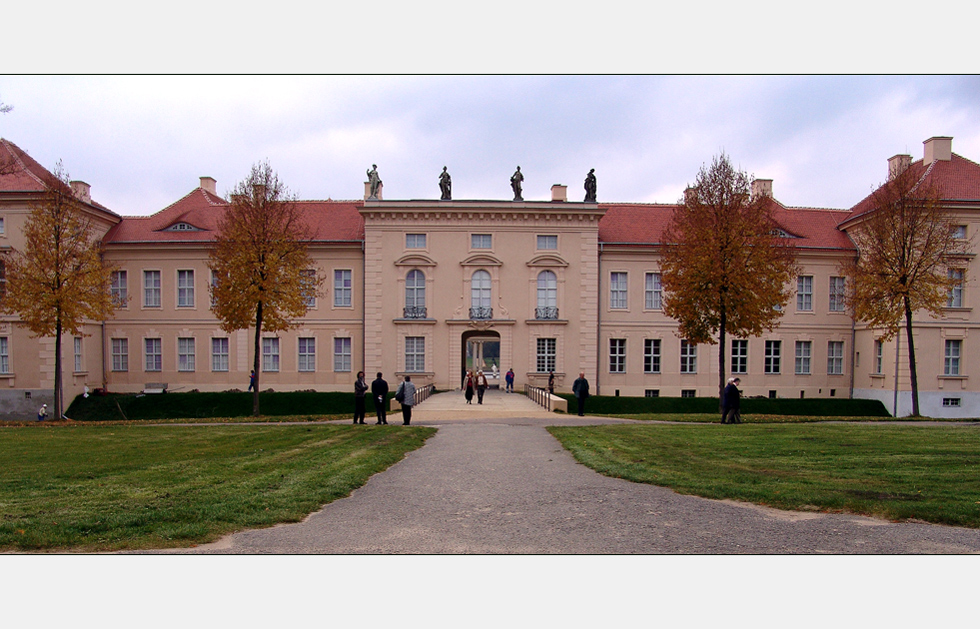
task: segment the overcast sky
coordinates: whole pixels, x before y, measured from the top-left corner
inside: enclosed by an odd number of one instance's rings
[[[853,206],[886,176],[886,159],[901,152],[922,158],[922,141],[937,135],[953,136],[953,152],[980,162],[980,78],[973,76],[350,76],[327,77],[307,76],[18,76],[0,76],[0,99],[14,110],[0,116],[0,133],[50,169],[60,159],[71,176],[91,184],[93,198],[121,215],[146,215],[160,210],[198,186],[199,176],[214,176],[222,196],[246,176],[252,163],[267,159],[289,188],[302,199],[362,199],[366,170],[375,162],[384,184],[384,199],[438,199],[440,169],[448,165],[455,199],[511,199],[509,179],[518,164],[525,176],[524,199],[549,200],[551,184],[568,184],[570,200],[581,201],[586,172],[596,168],[599,202],[675,202],[705,162],[724,150],[736,165],[756,177],[773,179],[774,196],[786,205],[843,208]]]

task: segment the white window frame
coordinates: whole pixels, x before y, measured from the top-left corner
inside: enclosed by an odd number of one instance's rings
[[[196,339],[193,337],[177,337],[177,350],[178,358],[177,363],[179,372],[192,372],[196,371]]]
[[[828,341],[827,358],[827,371],[828,375],[843,375],[844,341]]]
[[[405,249],[426,249],[427,245],[427,235],[424,233],[406,233]]]
[[[832,312],[841,312],[845,311],[846,305],[846,278],[842,276],[830,276],[829,301],[829,310]]]
[[[351,269],[334,269],[334,299],[333,303],[335,308],[351,308],[353,304],[352,299],[353,274]]]
[[[84,372],[82,349],[82,337],[73,337],[74,363],[74,373]]]
[[[0,373],[5,374],[11,373],[10,368],[9,341],[9,337],[5,336],[0,336]]]
[[[806,276],[798,276],[797,295],[797,311],[802,312],[813,312],[813,276],[808,275]]]
[[[950,268],[948,271],[948,277],[955,282],[950,288],[947,304],[948,308],[963,308],[963,281],[965,277],[965,270],[961,268]]]
[[[194,285],[194,271],[191,269],[177,269],[177,308],[194,308],[195,304]]]
[[[162,371],[162,339],[158,337],[144,338],[144,354],[145,358],[144,365],[145,372],[158,372]]]
[[[874,342],[874,374],[879,375],[883,374],[883,341],[875,339]]]
[[[425,337],[421,336],[407,336],[405,339],[405,372],[412,373],[421,373],[425,371]]]
[[[660,272],[652,272],[645,275],[645,307],[649,310],[663,310],[662,295],[662,277]]]
[[[116,270],[111,273],[110,288],[110,294],[113,301],[117,307],[126,308],[128,301],[128,279],[126,270]]]
[[[680,373],[685,374],[697,374],[697,344],[692,343],[685,339],[682,339],[680,345]]]
[[[230,340],[226,337],[215,337],[211,339],[212,352],[212,357],[211,366],[212,372],[229,372],[229,366]]]
[[[297,367],[299,372],[316,372],[316,341],[315,337],[299,337],[297,340],[297,351],[298,363]]]
[[[348,372],[352,371],[352,339],[349,337],[334,337],[334,372]]]
[[[482,268],[473,273],[471,277],[471,308],[492,308],[492,277],[490,273]]]
[[[644,373],[651,374],[657,374],[661,373],[661,352],[662,344],[661,339],[644,339]]]
[[[732,374],[747,374],[748,362],[748,340],[744,339],[732,339],[731,344],[730,359],[730,368]]]
[[[781,372],[781,340],[765,340],[764,368],[764,374],[769,375],[779,375]]]
[[[609,308],[617,310],[628,310],[628,273],[621,271],[610,271]]]
[[[960,376],[961,374],[962,339],[945,339],[944,350],[944,370],[943,375],[948,376]]]
[[[536,250],[558,250],[558,235],[537,235],[536,240]]]
[[[537,308],[544,308],[552,307],[557,308],[557,276],[553,271],[547,270],[543,270],[537,276]]]
[[[315,309],[317,305],[317,297],[315,289],[312,286],[316,279],[316,269],[304,269],[300,271],[302,286],[301,290],[304,292],[304,303],[307,309]]]
[[[114,372],[128,372],[128,338],[112,338],[110,342],[111,358],[111,370]]]
[[[263,361],[262,372],[280,372],[280,339],[277,337],[266,337],[262,339],[262,357]]]
[[[406,274],[405,292],[405,304],[406,308],[426,308],[426,280],[425,273],[418,269],[412,269]]]
[[[796,341],[795,346],[795,375],[811,375],[812,349],[812,341]]]
[[[626,373],[626,346],[627,340],[624,338],[609,338],[609,373]]]
[[[536,341],[537,348],[536,357],[536,367],[538,373],[547,373],[555,370],[556,366],[557,338],[538,338]]]
[[[492,234],[480,233],[471,234],[471,249],[487,250],[492,249]]]
[[[162,272],[159,270],[143,270],[143,290],[144,288],[143,305],[144,308],[162,308]]]

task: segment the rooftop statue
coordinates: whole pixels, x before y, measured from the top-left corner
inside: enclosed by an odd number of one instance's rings
[[[452,200],[451,190],[452,184],[450,175],[447,170],[447,166],[444,166],[443,171],[439,177],[439,184],[441,192],[441,200]]]
[[[510,179],[512,188],[514,193],[514,201],[523,201],[522,194],[522,183],[524,178],[520,170],[520,166],[517,166],[517,169]]]
[[[378,199],[378,191],[382,184],[382,182],[377,172],[377,164],[372,164],[372,168],[367,171],[368,181],[370,185],[370,190],[369,199]]]
[[[596,178],[594,174],[594,168],[589,171],[584,184],[586,193],[584,202],[596,203]]]

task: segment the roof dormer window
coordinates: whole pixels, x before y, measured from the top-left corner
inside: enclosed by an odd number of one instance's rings
[[[188,223],[184,222],[179,222],[167,228],[162,231],[200,231],[200,229]]]

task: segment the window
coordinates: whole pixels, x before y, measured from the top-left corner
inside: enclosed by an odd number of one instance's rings
[[[144,271],[143,275],[144,279],[144,307],[151,308],[157,308],[161,307],[161,275],[160,271]]]
[[[833,375],[839,375],[843,373],[843,341],[828,341],[828,369],[827,373]]]
[[[845,278],[837,276],[830,276],[829,310],[833,312],[841,312],[845,310]]]
[[[627,273],[623,272],[612,272],[610,278],[610,309],[627,309],[627,288],[628,282]]]
[[[159,338],[147,338],[145,341],[145,371],[150,372],[158,372],[162,370],[162,340]]]
[[[660,373],[661,369],[661,339],[644,339],[644,373]]]
[[[662,310],[662,294],[661,273],[647,273],[645,277],[645,308],[651,310]]]
[[[952,237],[958,239],[966,239],[967,234],[967,230],[966,225],[957,225],[952,228]]]
[[[178,298],[177,307],[183,307],[190,308],[194,307],[194,270],[178,270],[178,276],[177,280],[178,290]]]
[[[406,234],[406,249],[426,249],[426,234]]]
[[[350,372],[352,367],[351,358],[351,337],[334,338],[334,372]]]
[[[948,269],[948,275],[953,284],[950,289],[950,292],[947,303],[947,307],[954,308],[959,308],[963,307],[963,289],[964,269]]]
[[[942,403],[943,407],[959,407],[961,402],[961,398],[943,398]]]
[[[609,346],[609,369],[610,373],[625,373],[626,346],[626,339],[610,339]]]
[[[316,367],[315,338],[311,337],[300,337],[298,340],[298,372],[316,372]],[[347,371],[351,370],[348,367]]]
[[[765,341],[764,374],[780,374],[780,368],[781,341]]]
[[[486,270],[479,270],[473,273],[471,284],[471,319],[488,319],[492,318],[491,302],[491,276]]]
[[[660,393],[659,389],[646,389],[644,392],[644,397],[650,398],[654,398],[659,397],[659,393]]]
[[[229,339],[225,338],[212,338],[212,371],[217,372],[225,372],[229,371]]]
[[[491,249],[492,245],[492,234],[471,234],[471,249]]]
[[[812,311],[812,290],[813,276],[798,276],[797,303],[797,311]]]
[[[556,338],[539,338],[537,341],[537,359],[536,366],[537,372],[544,373],[554,371],[556,364]]]
[[[944,371],[944,375],[949,376],[956,376],[960,375],[961,340],[954,340],[946,339],[945,344]]]
[[[82,347],[82,338],[78,337],[74,337],[73,341],[74,353],[74,372],[83,372]]]
[[[178,371],[195,371],[195,338],[178,338]]]
[[[111,272],[110,290],[111,300],[119,307],[125,307],[128,298],[127,283],[127,272],[123,270],[119,271],[115,271]]]
[[[352,307],[352,270],[334,270],[334,307]]]
[[[5,235],[5,226],[4,219],[0,217],[0,236]]]
[[[424,372],[425,368],[425,341],[424,337],[406,337],[405,342],[405,368],[406,372]]]
[[[795,369],[796,375],[809,375],[811,372],[811,359],[812,341],[796,341]]]
[[[537,281],[537,307],[535,315],[535,319],[558,319],[557,296],[557,275],[549,269],[538,274]]]
[[[218,285],[218,277],[214,270],[210,270],[211,286],[211,294],[210,299],[211,307],[214,308],[217,303],[215,296],[215,290]]]
[[[6,374],[10,374],[9,351],[8,337],[0,337],[0,373]]]
[[[558,239],[557,235],[537,235],[537,250],[558,250]]]
[[[731,374],[747,374],[748,340],[733,340],[731,346]]]
[[[680,373],[697,373],[697,345],[686,340],[681,340]]]
[[[280,369],[280,355],[279,338],[262,338],[263,365],[262,370],[268,372],[278,372]]]
[[[301,290],[304,296],[304,305],[308,308],[316,308],[316,269],[305,269],[300,271]]]
[[[6,281],[5,262],[2,260],[0,260],[0,297],[4,296],[6,292]]]
[[[404,318],[426,318],[427,314],[425,292],[425,276],[423,272],[419,270],[410,270],[406,278],[406,298]]]
[[[681,393],[681,397],[684,398],[692,398],[696,397],[696,390],[682,390]]]
[[[111,341],[111,351],[112,371],[117,372],[128,372],[128,339],[122,338],[113,338]]]

